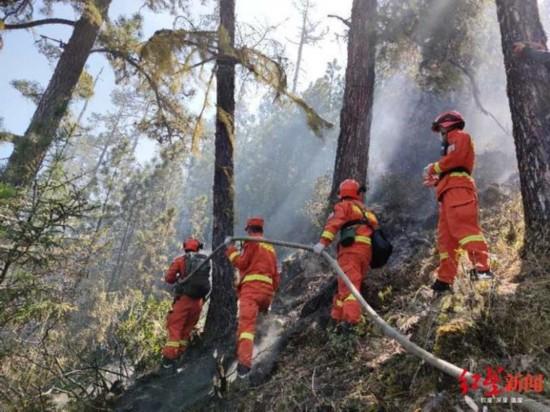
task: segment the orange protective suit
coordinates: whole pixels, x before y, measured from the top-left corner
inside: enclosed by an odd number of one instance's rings
[[[355,242],[349,246],[345,247],[340,244],[338,248],[338,254],[337,261],[354,286],[360,291],[363,279],[369,269],[372,255],[371,246],[371,239],[372,229],[364,223],[356,225]],[[333,213],[329,217],[321,236],[320,243],[328,247],[340,229],[346,224],[350,222],[363,220],[367,217],[371,225],[376,227],[378,223],[375,215],[371,212],[366,210],[365,206],[360,200],[345,199],[335,204]],[[331,317],[337,321],[344,321],[355,325],[360,321],[361,311],[360,305],[342,280],[338,277],[338,289],[333,299]]]
[[[437,197],[439,201],[438,244],[440,263],[437,273],[437,277],[440,281],[452,284],[457,273],[459,252],[466,250],[470,260],[477,270],[483,272],[490,270],[488,249],[479,224],[477,190],[471,174],[473,170],[475,156],[473,143],[469,134],[461,130],[456,129],[449,132],[447,136],[448,145],[442,158],[431,167],[430,173],[439,175],[439,181],[436,187]]]
[[[187,349],[188,341],[194,327],[199,320],[203,304],[203,299],[194,299],[188,296],[184,295],[175,298],[171,309],[167,316],[167,323],[168,339],[162,351],[162,355],[168,359],[177,359]],[[177,280],[185,275],[185,256],[179,256],[171,264],[165,276],[165,281],[170,284],[174,284]]]
[[[228,247],[226,254],[231,262],[240,272],[238,289],[239,307],[239,321],[237,335],[238,342],[237,353],[239,363],[250,368],[252,364],[252,358],[257,315],[261,312],[267,312],[271,303],[274,294],[278,287],[280,278],[277,268],[277,258],[275,250],[272,246],[266,243],[246,241],[240,254],[235,246]]]

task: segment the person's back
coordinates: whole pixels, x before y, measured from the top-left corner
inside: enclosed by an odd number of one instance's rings
[[[210,287],[209,274],[205,278],[203,273],[192,273],[203,260],[198,252],[202,247],[202,243],[195,239],[189,238],[183,243],[184,255],[175,258],[166,272],[165,280],[169,285],[174,285],[174,301],[171,309],[167,316],[166,323],[168,338],[162,351],[164,368],[171,368],[184,352],[189,344],[189,339],[193,330],[200,317],[203,304],[203,299],[209,291]]]
[[[185,295],[194,299],[201,299],[206,297],[209,293],[211,288],[210,281],[211,264],[206,255],[198,252],[188,252],[185,257],[185,265],[184,274],[178,279],[178,283],[175,287],[175,295]]]
[[[373,230],[378,224],[375,215],[367,210],[362,200],[365,190],[355,179],[346,179],[339,186],[339,200],[334,206],[333,212],[329,215],[318,243],[313,247],[314,253],[321,254],[324,249],[329,246],[339,233],[338,244],[338,262],[342,269],[356,289],[360,291],[362,282],[369,269],[372,258],[372,238]],[[338,288],[333,298],[331,316],[338,329],[350,333],[354,332],[354,326],[360,321],[361,311],[359,303],[343,281],[338,277]]]
[[[239,318],[237,338],[237,355],[239,363],[237,369],[239,377],[244,378],[249,372],[252,366],[252,358],[257,317],[258,313],[267,312],[271,304],[274,294],[278,288],[279,282],[279,275],[277,267],[277,256],[274,248],[270,245],[260,241],[246,241],[240,253],[235,246],[227,243],[226,255],[234,267],[239,270],[238,294],[239,302]],[[248,219],[246,229],[248,236],[261,239],[263,235],[264,220],[258,216]]]

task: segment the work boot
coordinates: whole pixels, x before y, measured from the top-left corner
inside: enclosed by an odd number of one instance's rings
[[[162,369],[167,370],[168,370],[172,369],[176,367],[177,359],[170,359],[163,356],[162,358],[161,365]]]
[[[494,275],[490,270],[484,271],[479,271],[475,269],[472,269],[470,273],[471,279],[475,281],[478,280],[490,280],[494,279]]]
[[[243,379],[247,378],[250,372],[251,368],[247,366],[240,363],[239,363],[237,367],[237,372],[238,378]]]
[[[443,282],[438,279],[436,279],[436,280],[432,286],[430,287],[437,293],[443,293],[449,291],[451,291],[451,285],[445,282]]]

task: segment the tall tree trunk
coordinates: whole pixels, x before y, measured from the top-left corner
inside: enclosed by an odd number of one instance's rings
[[[366,183],[368,163],[368,158],[375,75],[375,58],[376,36],[377,0],[353,0],[351,23],[348,42],[348,57],[345,81],[344,99],[340,119],[340,131],[337,148],[331,195],[331,199],[335,198],[340,183],[347,178],[354,178],[362,184]]]
[[[298,45],[298,49],[296,63],[295,71],[293,79],[292,92],[294,93],[296,92],[302,57],[303,52],[303,48],[306,42],[307,34],[307,24],[309,9],[309,2],[308,0],[304,7],[302,18],[302,25],[299,44]]]
[[[213,248],[222,243],[225,237],[233,234],[234,222],[234,183],[233,146],[235,137],[234,120],[235,101],[234,97],[235,83],[235,63],[233,59],[224,58],[223,56],[231,55],[234,44],[235,28],[235,0],[220,0],[219,53],[216,76],[217,86],[217,104],[215,142],[215,164],[213,194],[213,227],[212,242]],[[205,328],[205,339],[209,342],[219,342],[232,336],[235,328],[236,310],[236,299],[233,284],[234,271],[229,262],[223,254],[218,254],[213,261],[218,270],[214,270],[211,303]]]
[[[507,78],[507,90],[513,125],[513,132],[518,163],[526,226],[525,237],[525,249],[543,256],[547,253],[550,242],[550,70],[544,66],[513,55],[512,46],[515,41],[524,40],[546,44],[547,37],[541,24],[536,0],[496,0],[498,18],[500,26],[503,52]]]
[[[74,89],[78,82],[87,59],[99,32],[103,19],[107,13],[111,0],[95,0],[96,10],[86,10],[76,23],[69,42],[65,46],[54,72],[46,89],[40,100],[24,136],[14,141],[14,148],[2,177],[3,182],[19,187],[29,185],[35,177],[46,154],[51,144],[54,139],[62,118],[65,114]]]

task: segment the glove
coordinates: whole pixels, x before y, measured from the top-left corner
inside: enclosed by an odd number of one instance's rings
[[[436,175],[432,175],[430,176],[429,176],[423,180],[423,185],[426,187],[436,187],[439,182],[439,177]]]
[[[224,239],[224,245],[227,246],[228,246],[233,243],[232,241],[232,237],[228,236]]]
[[[325,248],[325,245],[320,242],[313,246],[313,252],[318,255],[322,255],[321,254]]]
[[[423,170],[423,180],[427,180],[431,178],[432,176],[436,175],[434,168],[434,164],[433,163],[429,163]]]
[[[438,184],[439,180],[439,176],[435,171],[434,167],[434,163],[430,163],[424,168],[423,173],[423,185],[427,187],[434,187]]]

